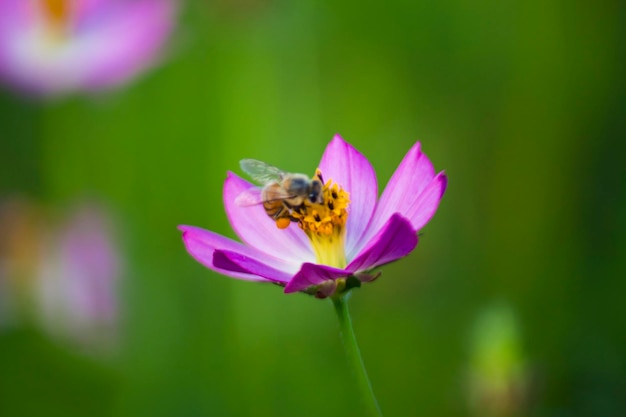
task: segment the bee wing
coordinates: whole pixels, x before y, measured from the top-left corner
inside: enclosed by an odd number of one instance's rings
[[[289,199],[295,197],[287,193],[279,187],[275,187],[269,186],[264,190],[258,187],[252,187],[241,192],[235,199],[235,204],[238,206],[251,206],[261,204],[266,202]]]
[[[244,206],[242,207],[257,205],[263,203],[262,192],[260,188],[256,187],[252,187],[245,190],[238,195],[235,199],[235,204],[238,206]]]
[[[244,159],[240,161],[240,168],[255,181],[263,185],[275,182],[279,182],[283,179],[285,172],[278,168],[261,161],[253,159]]]
[[[264,201],[273,201],[289,199],[295,197],[295,196],[288,193],[282,188],[276,184],[275,186],[270,185],[264,188],[262,192],[262,196]]]

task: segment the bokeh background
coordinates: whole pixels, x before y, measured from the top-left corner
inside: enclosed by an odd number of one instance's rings
[[[291,171],[313,172],[326,144],[338,131],[375,165],[381,190],[406,151],[419,139],[436,168],[448,172],[449,188],[436,215],[424,230],[417,250],[406,259],[384,268],[381,279],[354,292],[351,302],[355,331],[382,409],[389,416],[626,416],[626,233],[626,195],[623,184],[626,127],[624,6],[616,1],[391,1],[381,2],[240,0],[190,1],[183,4],[164,62],[127,86],[101,94],[79,93],[51,100],[25,96],[5,87],[0,94],[0,202],[5,217],[0,235],[3,265],[21,265],[3,276],[0,318],[0,416],[362,416],[357,389],[347,368],[331,303],[300,294],[285,296],[278,287],[231,280],[203,268],[184,251],[177,224],[201,226],[234,237],[222,208],[221,188],[227,170],[238,170],[238,161],[246,156],[263,160]],[[103,321],[64,328],[81,310],[51,321],[52,313],[41,307],[32,277],[52,267],[35,256],[44,239],[54,261],[63,245],[63,229],[86,206],[106,218],[88,230],[104,230],[112,253],[86,270],[115,262],[114,311]]]

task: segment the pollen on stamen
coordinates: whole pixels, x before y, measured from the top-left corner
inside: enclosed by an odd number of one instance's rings
[[[322,183],[321,199],[322,203],[314,203],[309,200],[304,201],[300,206],[291,210],[290,215],[290,220],[298,223],[298,227],[307,235],[310,241],[318,263],[344,269],[346,265],[344,242],[346,230],[346,222],[349,213],[347,209],[350,203],[349,194],[339,184],[333,183],[331,179],[324,183],[321,171],[317,169],[315,178]]]
[[[348,213],[347,208],[350,202],[349,197],[349,193],[343,190],[344,189],[330,180],[323,184],[322,194],[323,200],[322,205],[306,201],[298,211],[292,214],[298,223],[299,227],[308,234],[314,234],[320,236],[330,236],[334,234],[341,234],[346,223]],[[316,172],[316,176],[321,182],[322,178],[322,174],[319,168]]]
[[[73,18],[75,5],[73,1],[69,0],[42,0],[39,2],[41,17],[51,39],[52,40],[56,40],[63,39],[68,33]]]
[[[42,0],[42,7],[45,14],[48,19],[56,24],[62,24],[66,22],[70,15],[71,11],[71,6],[70,1],[66,0]]]

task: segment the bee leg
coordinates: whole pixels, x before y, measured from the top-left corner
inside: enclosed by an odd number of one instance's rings
[[[318,178],[321,183],[324,184],[324,182],[321,170],[317,169],[315,174]]]
[[[285,217],[283,214],[285,210],[285,207],[283,206],[279,207],[278,207],[273,214],[270,214],[270,217],[276,220],[280,219],[281,217]]]

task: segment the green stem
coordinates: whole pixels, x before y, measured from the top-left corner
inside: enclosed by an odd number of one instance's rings
[[[347,303],[347,292],[346,294],[332,298],[339,322],[340,326],[340,331],[345,349],[357,380],[362,395],[363,401],[371,416],[382,417],[382,413],[375,396],[362,359],[353,328],[351,319]]]

